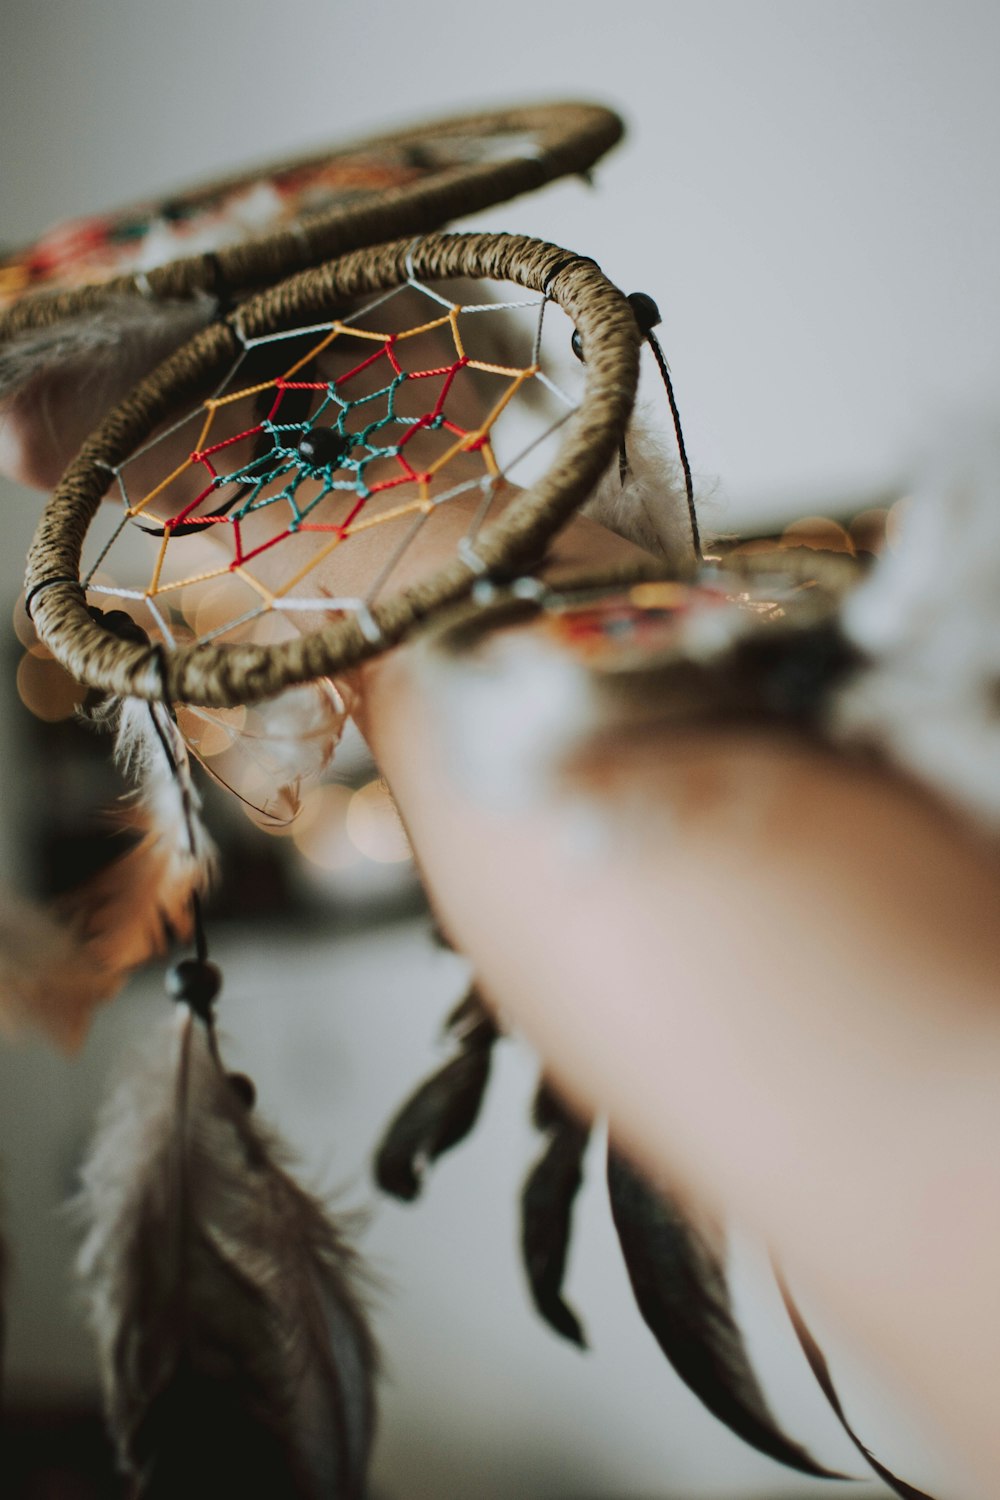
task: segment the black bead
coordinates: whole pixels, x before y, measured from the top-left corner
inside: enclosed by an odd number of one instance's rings
[[[179,962],[167,973],[166,980],[167,993],[174,1000],[188,1004],[195,1013],[207,1019],[210,1015],[212,1003],[221,989],[222,977],[221,972],[216,965],[206,960],[186,959]]]
[[[584,362],[583,345],[581,336],[578,330],[574,330],[571,339],[571,344],[572,352],[580,362]]]
[[[106,612],[95,606],[88,606],[88,612],[94,621],[108,630],[119,639],[145,645],[149,645],[149,635],[126,611],[117,609]]]
[[[627,299],[634,313],[641,334],[645,336],[660,324],[662,320],[658,306],[652,297],[642,292],[636,292],[629,295]]]
[[[256,1088],[251,1079],[243,1073],[232,1072],[227,1075],[227,1081],[240,1102],[248,1112],[254,1108],[256,1101]]]
[[[349,440],[334,428],[328,427],[314,427],[306,430],[299,439],[297,449],[299,456],[314,468],[329,468],[334,469],[340,467],[349,446]]]
[[[140,644],[149,644],[149,637],[146,631],[124,610],[116,609],[104,613],[102,624],[116,636],[125,641],[130,641]]]

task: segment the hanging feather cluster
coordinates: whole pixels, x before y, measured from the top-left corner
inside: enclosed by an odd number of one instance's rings
[[[792,1469],[817,1478],[842,1479],[848,1477],[823,1466],[782,1431],[762,1391],[734,1313],[726,1266],[727,1237],[722,1226],[696,1211],[660,1185],[652,1186],[610,1141],[607,1154],[607,1179],[610,1209],[637,1308],[676,1373],[709,1411],[750,1446]],[[530,1294],[541,1317],[562,1337],[586,1349],[582,1323],[563,1295],[575,1201],[583,1182],[583,1165],[592,1129],[567,1109],[544,1078],[534,1100],[533,1120],[547,1143],[524,1183],[521,1200],[521,1248]],[[383,1190],[408,1202],[417,1196],[426,1165],[466,1138],[480,1113],[489,1070],[479,1055],[474,1071],[460,1034],[458,1051],[434,1075],[419,1086],[388,1127],[376,1156],[376,1177]],[[806,1359],[847,1435],[883,1481],[904,1500],[933,1500],[894,1474],[865,1446],[849,1423],[820,1350],[785,1289],[786,1303]],[[451,1018],[466,1017],[466,1036],[489,1037],[486,1056],[500,1035],[473,990]]]
[[[283,1150],[253,1119],[253,1086],[223,1069],[210,1027],[181,1003],[147,1068],[126,1081],[112,1099],[85,1169],[79,1208],[87,1230],[79,1261],[99,1346],[109,1420],[121,1464],[142,1500],[215,1500],[224,1495],[265,1495],[275,1500],[361,1500],[372,1433],[375,1350],[359,1297],[357,1260],[326,1210],[295,1183],[283,1164]]]

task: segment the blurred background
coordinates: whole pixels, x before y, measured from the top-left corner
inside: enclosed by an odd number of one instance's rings
[[[988,1],[643,0],[478,6],[290,0],[279,10],[246,0],[165,0],[155,8],[124,0],[6,0],[0,18],[0,240],[12,247],[64,217],[116,206],[241,166],[446,113],[554,98],[596,99],[626,116],[628,138],[599,168],[592,188],[575,179],[477,217],[475,226],[537,234],[593,256],[616,282],[656,297],[706,518],[713,529],[753,536],[808,514],[843,519],[901,496],[920,454],[991,403],[1000,371],[1000,304],[996,292],[999,11]],[[516,1192],[538,1144],[527,1123],[535,1063],[515,1041],[501,1050],[484,1117],[470,1142],[435,1171],[424,1198],[408,1209],[377,1201],[367,1167],[374,1140],[404,1094],[440,1057],[438,1027],[464,985],[462,961],[435,948],[413,871],[360,745],[351,742],[299,839],[267,839],[220,797],[208,811],[229,852],[213,931],[227,980],[221,1017],[235,1063],[256,1077],[262,1109],[292,1142],[312,1182],[372,1214],[362,1244],[378,1278],[377,1326],[386,1353],[375,1485],[393,1500],[576,1500],[836,1494],[837,1486],[806,1486],[745,1449],[699,1408],[668,1369],[633,1309],[602,1196],[597,1159],[578,1213],[568,1292],[588,1328],[590,1354],[562,1345],[531,1313],[517,1262]],[[107,1463],[95,1426],[96,1371],[69,1277],[75,1232],[64,1208],[106,1082],[165,1009],[160,973],[151,970],[101,1015],[84,1051],[70,1060],[31,1040],[0,1047],[0,1136],[7,1229],[13,1247],[6,1379],[20,1495],[106,1494],[78,1477]],[[31,892],[65,886],[94,849],[94,810],[117,795],[101,744],[66,718],[32,712],[31,667],[12,623],[4,638],[0,875],[7,886]],[[734,1271],[741,1307],[778,1413],[825,1462],[859,1471],[787,1332],[760,1247],[742,1243]],[[875,1448],[926,1485],[947,1487],[944,1461],[815,1311],[854,1413]],[[3,485],[2,607],[12,619],[40,497]]]

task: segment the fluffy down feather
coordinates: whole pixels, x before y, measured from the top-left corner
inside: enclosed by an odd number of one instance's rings
[[[5,891],[0,898],[0,1026],[11,1032],[26,1024],[39,1027],[66,1050],[74,1050],[83,1039],[91,1012],[97,1004],[110,996],[111,978],[99,963],[91,962],[79,934],[46,908]]]
[[[1000,590],[1000,424],[964,445],[960,458],[936,467],[905,513],[899,545],[883,555],[869,579],[848,600],[843,613],[845,632],[870,661],[833,699],[829,727],[840,739],[870,744],[937,792],[995,830],[1000,824]]]
[[[278,1144],[259,1128],[220,1064],[212,1035],[184,1005],[178,1007],[152,1062],[125,1081],[109,1105],[84,1172],[80,1208],[87,1230],[79,1261],[99,1346],[107,1407],[120,1461],[141,1496],[214,1500],[221,1495],[267,1494],[269,1499],[356,1500],[363,1495],[373,1420],[374,1349],[357,1294],[357,1262],[328,1215],[286,1172]]]
[[[139,787],[126,812],[124,821],[141,831],[140,840],[132,850],[58,904],[61,915],[79,936],[89,962],[103,975],[107,998],[115,994],[131,971],[166,949],[171,941],[187,941],[192,931],[192,896],[205,890],[214,874],[216,850],[199,817],[200,800],[190,776],[190,767],[184,743],[168,711],[162,706],[127,699],[107,712],[117,719],[115,759],[121,771]]]
[[[617,456],[582,509],[584,513],[662,560],[682,578],[694,570],[697,560],[687,502],[681,474],[660,436],[645,421],[635,418],[630,426],[626,441],[628,464],[623,485]]]
[[[16,335],[0,345],[0,470],[36,488],[52,488],[80,445],[110,409],[158,363],[208,322],[215,313],[215,301],[204,294],[184,301],[160,301],[109,295],[99,309]]]
[[[82,1043],[95,1006],[115,996],[131,971],[166,949],[171,940],[187,940],[192,929],[192,895],[205,891],[215,870],[215,849],[199,817],[199,798],[192,782],[183,742],[167,710],[133,700],[110,706],[103,715],[108,724],[117,724],[116,760],[126,776],[140,783],[123,820],[141,835],[135,847],[96,876],[55,903],[51,910],[8,894],[0,900],[0,1020],[13,1028],[25,1023],[38,1026],[69,1051]]]

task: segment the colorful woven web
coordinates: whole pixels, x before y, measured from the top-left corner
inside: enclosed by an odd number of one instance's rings
[[[217,392],[114,471],[124,511],[83,581],[92,592],[143,605],[152,618],[139,621],[167,643],[254,634],[258,623],[303,614],[356,612],[364,632],[378,639],[370,606],[386,589],[419,534],[435,526],[446,507],[468,516],[456,548],[475,567],[475,538],[501,493],[523,478],[520,468],[575,409],[575,400],[541,365],[545,297],[514,302],[459,304],[415,280],[343,318],[252,340]],[[136,527],[155,536],[147,581],[142,587],[121,586],[115,552],[134,549]],[[366,581],[342,592],[336,582],[343,552],[367,537]],[[513,332],[489,326],[515,309],[530,309]],[[408,311],[404,327],[388,331],[378,326],[393,311]],[[529,387],[543,387],[544,403],[517,401]],[[506,425],[517,440],[498,451],[498,432]]]

